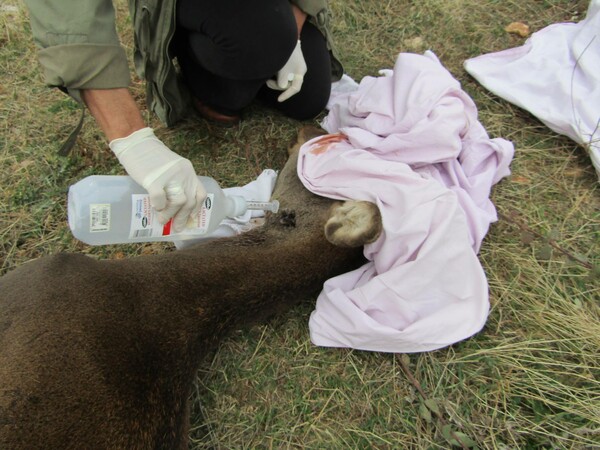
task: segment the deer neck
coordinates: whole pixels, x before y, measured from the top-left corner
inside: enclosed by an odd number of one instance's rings
[[[218,339],[233,328],[258,322],[289,309],[306,296],[318,292],[326,279],[357,267],[363,262],[362,249],[351,249],[335,247],[324,239],[322,230],[290,228],[271,224],[238,237],[215,240],[188,249],[150,258],[141,258],[129,262],[128,269],[148,327],[170,340],[174,335],[183,342],[192,344],[196,351],[212,339]]]

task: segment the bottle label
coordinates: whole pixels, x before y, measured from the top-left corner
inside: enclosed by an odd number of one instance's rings
[[[89,216],[90,218],[90,222],[89,231],[93,233],[94,232],[106,232],[110,231],[111,208],[111,204],[89,204],[90,212]]]
[[[157,212],[151,207],[149,194],[132,194],[132,207],[129,239],[168,236],[174,234],[171,229],[172,219],[163,225],[159,221]],[[214,194],[209,193],[197,215],[189,219],[185,229],[176,235],[198,235],[205,234],[209,223],[213,204]]]

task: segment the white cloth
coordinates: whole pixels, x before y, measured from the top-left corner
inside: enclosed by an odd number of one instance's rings
[[[566,135],[589,150],[594,167],[600,177],[600,0],[592,0],[585,19],[578,23],[563,23],[551,25],[533,34],[523,46],[481,56],[467,60],[464,65],[466,70],[480,83],[495,94],[529,111],[555,132]]]
[[[318,146],[318,138],[301,147],[298,168],[299,177],[308,189],[320,195],[338,199],[372,200],[380,207],[385,232],[375,243],[365,246],[365,255],[370,262],[356,270],[328,280],[325,284],[309,322],[311,338],[314,344],[385,352],[417,352],[437,349],[467,338],[480,330],[486,321],[489,307],[487,280],[476,254],[491,222],[496,220],[495,208],[488,198],[492,185],[508,174],[514,149],[511,143],[502,139],[490,139],[478,120],[476,106],[431,51],[424,55],[400,54],[393,70],[378,78],[365,77],[354,92],[336,93],[323,126],[330,133],[340,132],[346,136],[324,150]]]
[[[177,249],[182,249],[195,244],[202,240],[233,236],[247,231],[261,224],[260,218],[264,217],[264,212],[260,210],[247,210],[245,214],[236,218],[226,218],[214,232],[209,235],[203,236],[196,239],[176,241],[174,243]],[[271,169],[265,169],[255,180],[243,186],[222,189],[226,195],[236,195],[244,197],[246,200],[261,201],[270,201],[277,176],[277,172]]]
[[[351,93],[357,90],[359,85],[356,81],[346,74],[343,74],[340,80],[332,83],[330,95],[326,108],[328,111],[332,108],[339,96],[347,93]]]

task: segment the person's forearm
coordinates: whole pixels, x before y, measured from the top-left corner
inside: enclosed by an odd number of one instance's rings
[[[104,133],[108,141],[128,136],[136,131],[146,127],[138,106],[127,88],[119,88],[115,89],[90,89],[81,91],[81,97],[92,115]]]
[[[305,13],[298,7],[294,4],[292,4],[292,8],[296,22],[298,30],[298,37],[300,36],[302,29],[307,17],[307,14]]]

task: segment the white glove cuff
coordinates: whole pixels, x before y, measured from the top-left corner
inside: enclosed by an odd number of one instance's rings
[[[141,129],[134,132],[128,136],[123,138],[118,138],[110,141],[109,146],[115,155],[119,158],[131,148],[140,142],[147,139],[154,139],[158,140],[154,133],[152,128],[146,127]]]

